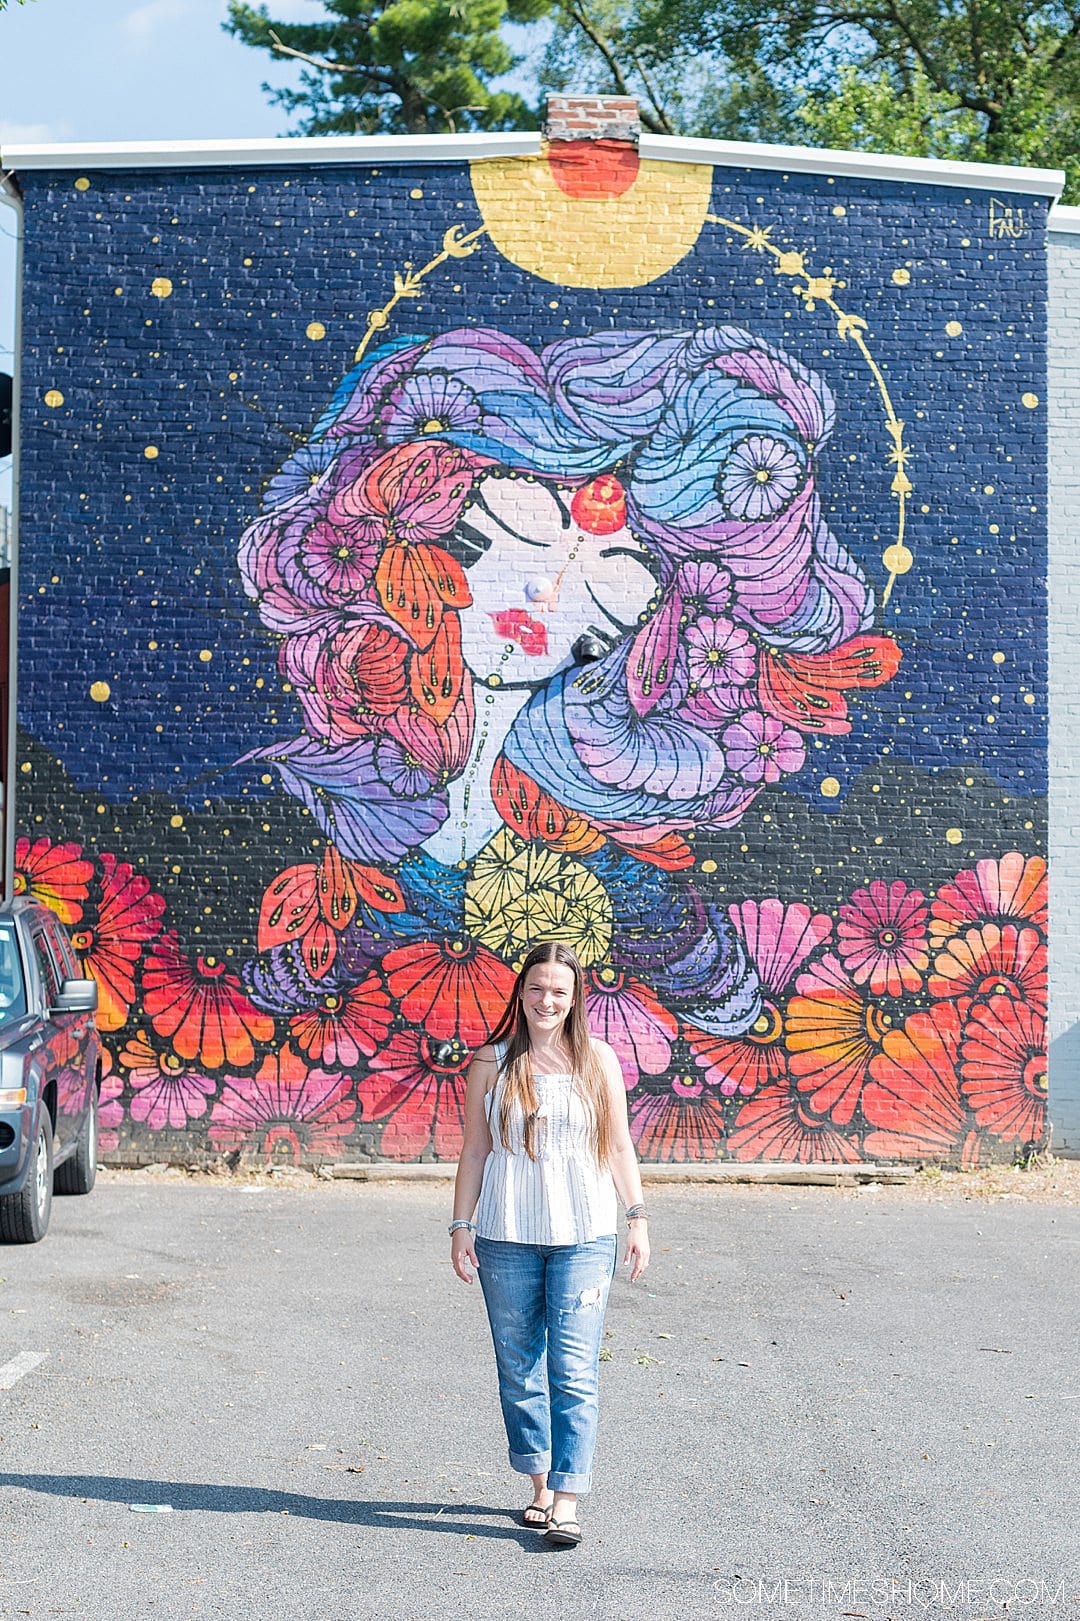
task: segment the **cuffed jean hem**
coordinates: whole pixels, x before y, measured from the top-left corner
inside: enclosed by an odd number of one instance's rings
[[[550,1453],[538,1454],[517,1454],[511,1450],[508,1454],[511,1467],[514,1471],[529,1475],[546,1474],[550,1467]]]
[[[591,1489],[591,1474],[575,1474],[548,1471],[547,1486],[553,1491],[570,1493],[581,1496],[587,1494]]]

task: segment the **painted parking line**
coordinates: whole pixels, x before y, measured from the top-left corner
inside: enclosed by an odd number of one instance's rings
[[[0,1366],[0,1391],[11,1389],[19,1380],[49,1357],[49,1351],[24,1351]]]

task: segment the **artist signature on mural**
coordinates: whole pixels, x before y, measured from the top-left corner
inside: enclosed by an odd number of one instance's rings
[[[1030,225],[1024,209],[1005,204],[995,197],[991,197],[989,203],[989,235],[991,240],[1016,240],[1030,234]]]

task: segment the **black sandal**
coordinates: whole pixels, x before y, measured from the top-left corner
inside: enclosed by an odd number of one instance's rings
[[[525,1526],[546,1531],[551,1516],[551,1504],[545,1507],[534,1503],[527,1506],[522,1512],[522,1519]]]
[[[551,1519],[545,1534],[546,1541],[553,1546],[566,1547],[577,1546],[582,1540],[582,1533],[579,1523],[573,1519],[558,1521]]]

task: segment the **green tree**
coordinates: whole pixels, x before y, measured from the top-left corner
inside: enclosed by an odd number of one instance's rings
[[[324,0],[325,18],[311,23],[277,22],[265,7],[230,0],[226,30],[247,44],[304,64],[298,88],[263,89],[295,119],[294,134],[409,133],[536,127],[536,113],[518,93],[492,88],[492,82],[512,72],[519,60],[500,32],[508,18],[529,19],[529,0]]]

